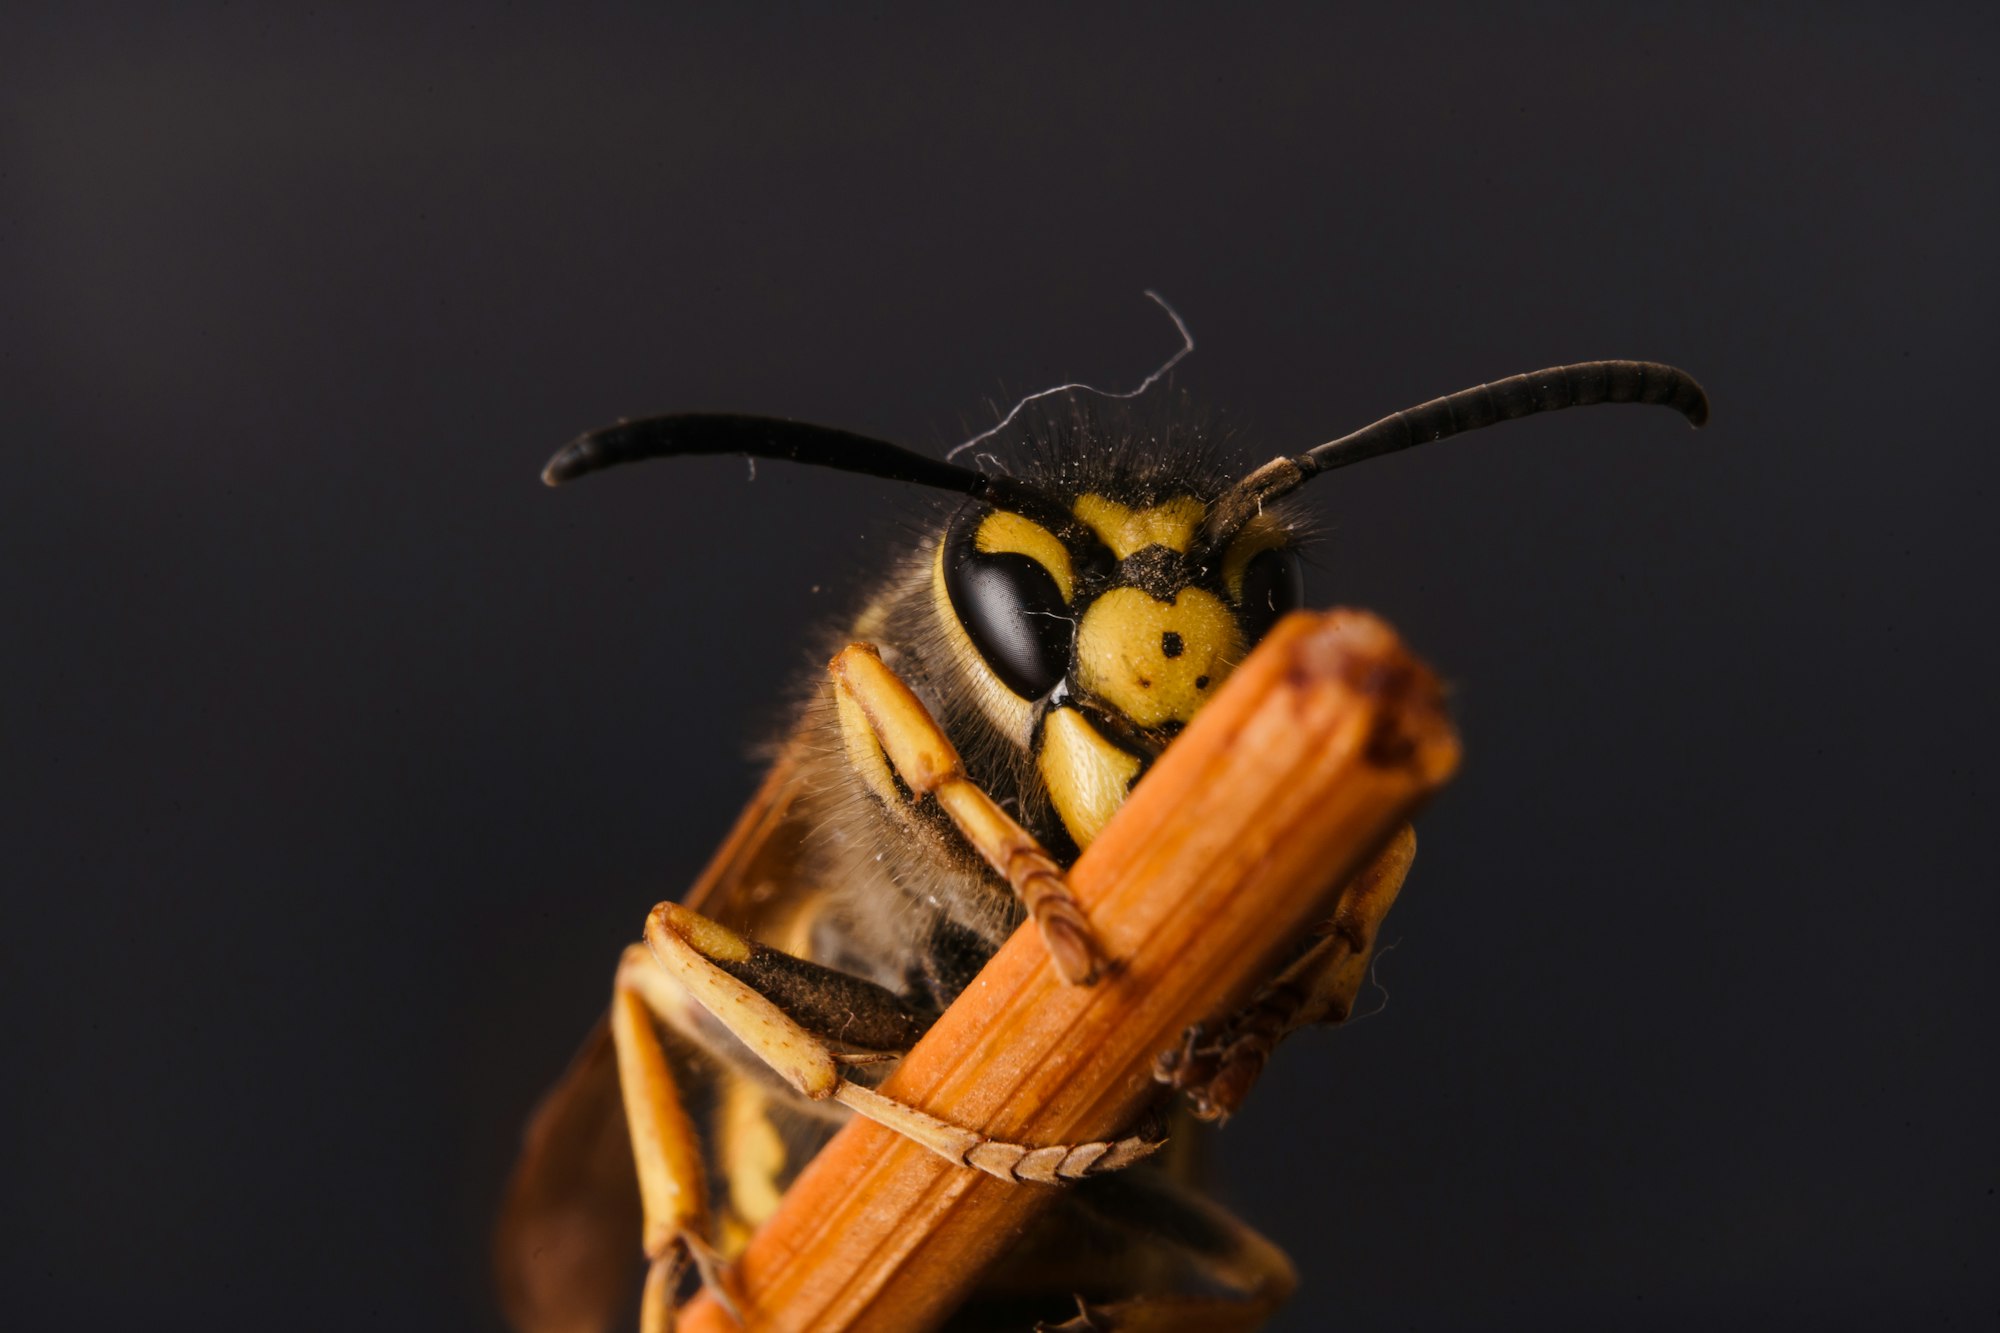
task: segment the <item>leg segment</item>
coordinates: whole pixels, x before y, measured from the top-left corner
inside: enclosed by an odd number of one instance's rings
[[[954,746],[915,694],[867,644],[852,644],[834,658],[830,667],[850,758],[880,797],[892,804],[900,799],[890,771],[918,798],[932,796],[967,842],[1009,885],[1028,910],[1061,974],[1074,984],[1094,982],[1104,962],[1098,946],[1068,888],[1062,870],[1037,841],[967,776]]]
[[[897,1102],[845,1077],[841,1065],[854,1062],[829,1049],[828,1039],[866,1045],[857,1036],[865,1028],[880,1044],[874,1048],[904,1049],[915,1036],[897,1046],[888,1042],[896,1013],[907,1013],[898,997],[873,985],[756,944],[676,903],[657,905],[647,920],[646,941],[672,983],[696,1000],[799,1093],[811,1101],[836,1101],[953,1161],[1008,1180],[1051,1183],[1118,1169],[1151,1153],[1158,1145],[1141,1139],[1036,1148],[999,1141]],[[790,989],[782,1004],[768,991],[774,978],[785,978]],[[856,1013],[857,1006],[872,1006],[873,1013]],[[820,982],[832,989],[815,995]]]
[[[1214,1032],[1201,1025],[1188,1029],[1180,1047],[1161,1056],[1156,1063],[1155,1078],[1187,1093],[1197,1118],[1223,1122],[1239,1108],[1280,1040],[1294,1030],[1314,1023],[1337,1024],[1346,1020],[1365,979],[1379,925],[1394,902],[1415,855],[1415,832],[1406,824],[1380,853],[1344,888],[1332,917],[1318,928],[1322,938],[1252,999],[1248,1006]]]
[[[653,1022],[656,1016],[671,1020],[671,1013],[654,1013],[654,1000],[666,1009],[671,997],[660,996],[645,974],[654,970],[646,949],[635,945],[626,950],[616,977],[609,1021],[642,1205],[642,1247],[649,1265],[641,1306],[641,1333],[666,1333],[673,1328],[673,1297],[685,1262],[692,1259],[704,1281],[727,1306],[731,1304],[717,1258],[707,1239],[711,1226],[700,1144],[681,1104],[667,1057]]]

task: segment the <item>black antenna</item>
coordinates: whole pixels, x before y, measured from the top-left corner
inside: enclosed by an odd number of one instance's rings
[[[1557,366],[1469,388],[1390,415],[1362,429],[1295,456],[1276,458],[1241,479],[1212,506],[1202,539],[1211,549],[1226,541],[1266,503],[1284,495],[1320,473],[1520,417],[1598,403],[1644,403],[1670,407],[1682,413],[1694,428],[1705,425],[1710,411],[1706,393],[1687,372],[1661,363],[1627,360],[1605,360]]]
[[[652,458],[728,454],[795,461],[956,492],[991,502],[1035,494],[1011,478],[991,476],[923,455],[885,441],[833,428],[777,418],[724,414],[681,414],[625,421],[584,434],[561,448],[544,467],[542,480],[554,487],[602,469]]]

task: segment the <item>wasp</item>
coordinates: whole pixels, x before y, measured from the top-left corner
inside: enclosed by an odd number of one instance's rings
[[[1064,877],[1153,763],[1277,619],[1302,603],[1306,516],[1289,497],[1314,476],[1367,459],[1532,414],[1597,403],[1656,403],[1704,425],[1707,396],[1687,373],[1655,362],[1595,360],[1511,377],[1429,401],[1327,443],[1236,473],[1205,430],[1126,409],[1046,413],[1019,427],[1020,469],[984,472],[839,429],[765,417],[692,413],[618,422],[566,444],[542,474],[552,486],[637,460],[728,453],[840,469],[944,493],[935,524],[881,577],[805,699],[759,790],[689,895],[657,906],[616,967],[609,1013],[532,1118],[498,1228],[497,1263],[505,1310],[522,1333],[607,1329],[626,1317],[637,1289],[643,1330],[668,1330],[689,1268],[727,1304],[728,1264],[806,1160],[846,1117],[863,1114],[975,1170],[1071,1194],[989,1279],[988,1326],[1023,1326],[1055,1305],[1081,1311],[1064,1328],[1255,1328],[1293,1285],[1283,1252],[1148,1158],[1158,1141],[1141,1128],[1114,1143],[1001,1144],[874,1089],[1016,927],[1031,921],[1065,980],[1088,986],[1109,966]],[[1219,1121],[1237,1109],[1282,1036],[1350,1013],[1378,923],[1410,867],[1415,839],[1406,827],[1342,894],[1371,925],[1311,939],[1242,1012],[1201,1024],[1157,1061],[1158,1080],[1197,1117]]]

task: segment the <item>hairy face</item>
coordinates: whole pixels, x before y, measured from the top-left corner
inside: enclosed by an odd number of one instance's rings
[[[991,504],[970,504],[952,521],[937,548],[933,584],[941,618],[958,631],[976,694],[994,725],[1028,743],[1050,802],[1078,847],[1087,846],[1113,814],[1145,766],[1189,720],[1282,613],[1298,605],[1302,592],[1295,533],[1273,516],[1243,526],[1218,550],[1203,549],[1200,539],[1209,506],[1194,494],[1118,495],[1106,485],[1027,512]]]

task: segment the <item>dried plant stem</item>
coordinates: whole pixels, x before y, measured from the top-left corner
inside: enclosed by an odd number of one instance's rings
[[[1073,869],[1070,886],[1118,970],[1092,987],[1070,986],[1056,973],[1032,927],[1015,934],[881,1089],[939,1116],[1007,1140],[1043,1144],[1118,1137],[1156,1094],[1150,1064],[1190,1023],[1236,1006],[1270,973],[1276,956],[1327,910],[1331,895],[1452,772],[1458,753],[1436,681],[1381,621],[1358,611],[1291,616],[1269,636],[1174,744]],[[847,1125],[802,1174],[733,1270],[749,1330],[900,1330],[936,1327],[1037,1213],[1059,1199],[1058,1188],[1006,1183],[948,1162],[867,1120]],[[683,1330],[724,1333],[733,1323],[706,1295],[683,1312]]]

